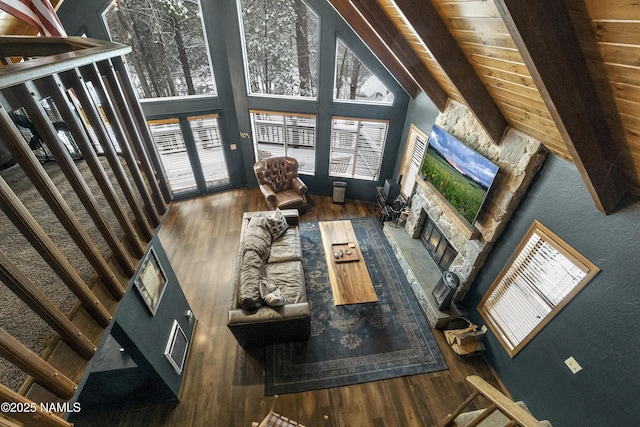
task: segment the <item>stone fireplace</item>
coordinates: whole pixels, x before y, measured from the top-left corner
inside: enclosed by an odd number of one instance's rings
[[[420,228],[419,239],[440,270],[447,271],[458,253],[437,225],[435,221],[430,218],[427,213],[423,209],[423,220]]]
[[[455,101],[450,101],[445,111],[436,118],[436,124],[482,154],[500,167],[500,171],[475,224],[471,227],[431,185],[418,177],[410,204],[410,210],[404,230],[385,226],[385,232],[407,277],[423,307],[432,326],[442,326],[442,313],[433,313],[433,307],[424,307],[430,304],[430,294],[439,277],[441,270],[428,254],[427,246],[435,247],[436,259],[441,255],[445,256],[446,269],[457,275],[464,289],[459,294],[459,300],[464,297],[487,257],[493,244],[498,238],[546,156],[546,151],[542,144],[514,129],[509,129],[499,144],[492,142],[467,107]],[[420,242],[424,231],[431,233],[425,246]],[[444,240],[449,248],[442,246]]]

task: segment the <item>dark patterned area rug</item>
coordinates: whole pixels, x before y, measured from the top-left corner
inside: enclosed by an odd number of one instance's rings
[[[305,222],[300,224],[307,295],[311,305],[311,337],[309,341],[267,346],[265,355],[266,373],[265,395],[271,395],[320,389],[443,370],[447,367],[412,291],[376,219],[375,218],[353,219],[352,224],[379,300],[375,303],[334,306],[318,222]]]

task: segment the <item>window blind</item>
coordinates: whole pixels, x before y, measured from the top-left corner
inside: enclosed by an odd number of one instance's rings
[[[261,160],[269,157],[280,156],[287,156],[295,158],[299,164],[299,174],[313,175],[315,171],[316,115],[293,114],[278,112],[271,112],[255,110],[250,111],[256,159]]]
[[[332,129],[330,155],[330,164],[329,175],[333,177],[351,178],[367,180],[378,180],[385,144],[388,125],[388,121],[365,120],[349,118],[333,117],[332,122]]]
[[[171,119],[148,121],[149,128],[161,158],[168,179],[174,192],[178,192],[198,187],[193,172],[180,126],[179,119]]]
[[[201,167],[207,188],[210,188],[228,183],[230,179],[227,166],[221,138],[219,119],[217,114],[189,117],[188,122],[192,133]]]
[[[515,355],[600,269],[591,263],[538,222],[536,220],[523,240],[511,261],[499,275],[479,305],[479,311],[483,316],[511,356]]]
[[[415,182],[415,178],[419,171],[421,164],[427,145],[428,139],[427,135],[418,129],[415,125],[411,125],[408,137],[400,173],[404,176],[401,185],[401,191],[404,196],[408,198],[412,195]]]

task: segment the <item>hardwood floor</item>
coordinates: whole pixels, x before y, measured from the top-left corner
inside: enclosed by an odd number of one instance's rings
[[[472,374],[478,374],[497,387],[498,382],[481,358],[459,359],[446,346],[442,332],[433,331],[449,366],[449,370],[331,389],[281,395],[276,399],[264,396],[264,375],[262,354],[257,350],[246,351],[240,347],[226,327],[227,313],[232,293],[233,274],[239,239],[242,212],[265,209],[264,201],[258,189],[241,189],[174,203],[161,226],[159,235],[198,321],[198,325],[189,355],[182,387],[181,402],[121,410],[76,420],[76,426],[202,426],[249,427],[253,421],[260,421],[274,404],[274,410],[309,427],[436,426],[470,394],[464,378]],[[344,205],[332,204],[330,198],[311,195],[310,207],[301,220],[331,220],[375,215],[373,202],[349,201]]]

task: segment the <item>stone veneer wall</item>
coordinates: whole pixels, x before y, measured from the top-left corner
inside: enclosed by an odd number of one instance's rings
[[[514,129],[510,128],[498,146],[489,138],[471,112],[463,105],[451,99],[445,111],[436,118],[437,125],[455,136],[467,145],[482,154],[500,167],[500,171],[475,225],[481,235],[475,240],[468,240],[452,219],[448,206],[442,207],[436,199],[429,197],[422,185],[416,185],[416,190],[411,201],[411,210],[405,226],[406,231],[414,237],[418,237],[424,214],[421,215],[423,208],[458,252],[449,270],[457,274],[466,291],[484,263],[494,242],[496,241],[545,158],[547,151],[541,143]]]

